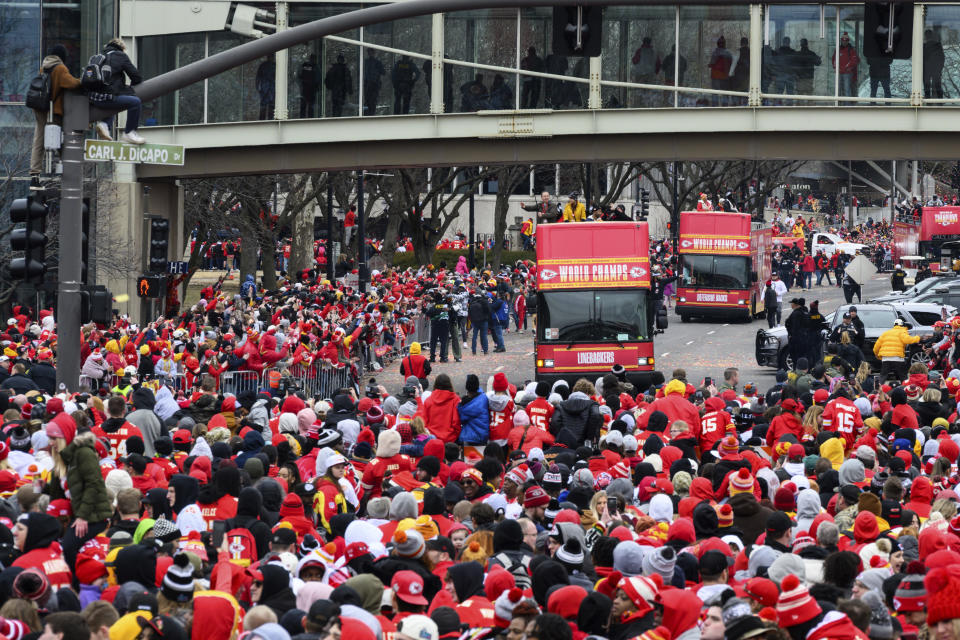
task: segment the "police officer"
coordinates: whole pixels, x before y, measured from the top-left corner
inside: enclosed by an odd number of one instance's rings
[[[907,275],[906,271],[903,269],[901,264],[897,264],[891,276],[891,286],[894,291],[905,291],[906,287],[905,283],[905,279]]]
[[[449,321],[452,310],[444,294],[443,290],[433,295],[427,310],[427,314],[431,321],[430,354],[430,362],[436,362],[437,348],[437,342],[440,342],[440,363],[447,362],[448,358],[447,350],[450,334]]]

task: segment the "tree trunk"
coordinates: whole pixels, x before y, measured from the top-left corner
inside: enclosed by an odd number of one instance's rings
[[[401,216],[396,214],[390,213],[388,217],[381,254],[387,268],[392,267],[400,225],[402,220]]]
[[[294,218],[291,223],[292,238],[291,247],[291,252],[288,273],[300,274],[304,269],[312,268],[315,264],[313,251],[314,229],[314,208],[306,205]]]
[[[414,252],[417,259],[423,266],[431,263],[435,252],[435,245],[430,241],[431,234],[427,230],[423,222],[422,213],[415,210],[408,215],[408,220]]]
[[[262,282],[265,289],[270,290],[277,290],[278,282],[276,264],[276,239],[272,236],[261,236],[260,240],[262,261]]]
[[[255,233],[244,224],[240,226],[241,234],[241,241],[240,281],[245,280],[247,275],[251,275],[256,276],[257,266],[257,256],[259,245],[259,241],[256,233]]]
[[[495,205],[495,214],[494,245],[491,253],[488,260],[495,270],[499,268],[507,226],[507,216],[509,208],[509,194],[502,197],[499,192]]]

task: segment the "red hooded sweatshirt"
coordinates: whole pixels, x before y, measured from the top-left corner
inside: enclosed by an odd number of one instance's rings
[[[417,414],[423,418],[426,427],[429,432],[446,443],[455,442],[459,437],[461,426],[457,406],[459,399],[455,392],[444,390],[434,390],[424,402]]]

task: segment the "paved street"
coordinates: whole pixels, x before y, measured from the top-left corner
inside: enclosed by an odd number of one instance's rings
[[[675,368],[684,368],[690,381],[698,384],[707,375],[721,380],[723,368],[734,366],[740,368],[740,383],[754,382],[761,390],[771,386],[775,380],[775,369],[757,366],[755,355],[755,336],[758,329],[766,326],[766,321],[762,319],[747,323],[730,323],[722,321],[696,320],[683,324],[671,308],[669,329],[655,337],[655,353],[658,369],[668,377]],[[502,370],[512,383],[519,384],[534,377],[532,332],[516,333],[512,331],[504,335],[507,353],[471,356],[469,348],[464,349],[464,360],[456,364],[451,354],[449,363],[433,363],[433,374],[444,372],[451,375],[457,392],[462,391],[466,375],[476,373],[485,385],[486,378]],[[785,298],[803,297],[808,301],[819,300],[821,311],[826,315],[843,302],[842,290],[836,287],[822,286],[805,292],[794,287]],[[397,361],[376,377],[392,392],[397,392],[403,383]],[[864,300],[889,291],[889,274],[877,274],[864,288]],[[784,321],[789,313],[789,305],[785,305]],[[425,343],[423,355],[429,355]]]

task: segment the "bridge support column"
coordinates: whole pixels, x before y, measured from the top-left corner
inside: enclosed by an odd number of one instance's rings
[[[752,107],[761,106],[761,83],[763,38],[763,5],[753,4],[750,7],[750,63],[749,84],[748,105]]]
[[[921,106],[923,102],[923,56],[924,22],[925,5],[918,3],[913,5],[913,23],[911,63],[912,67],[911,86],[911,106]]]
[[[436,13],[432,15],[431,82],[430,114],[440,114],[444,112],[444,102],[443,97],[445,89],[444,84],[443,62],[444,50],[444,14]]]
[[[276,53],[275,60],[275,120],[286,120],[289,116],[288,104],[289,54],[290,49],[281,49]],[[288,28],[288,18],[289,6],[287,2],[277,2],[275,7],[277,32],[283,31]]]
[[[599,56],[589,58],[589,86],[588,109],[598,109],[602,108],[601,80],[602,70],[601,58]]]

